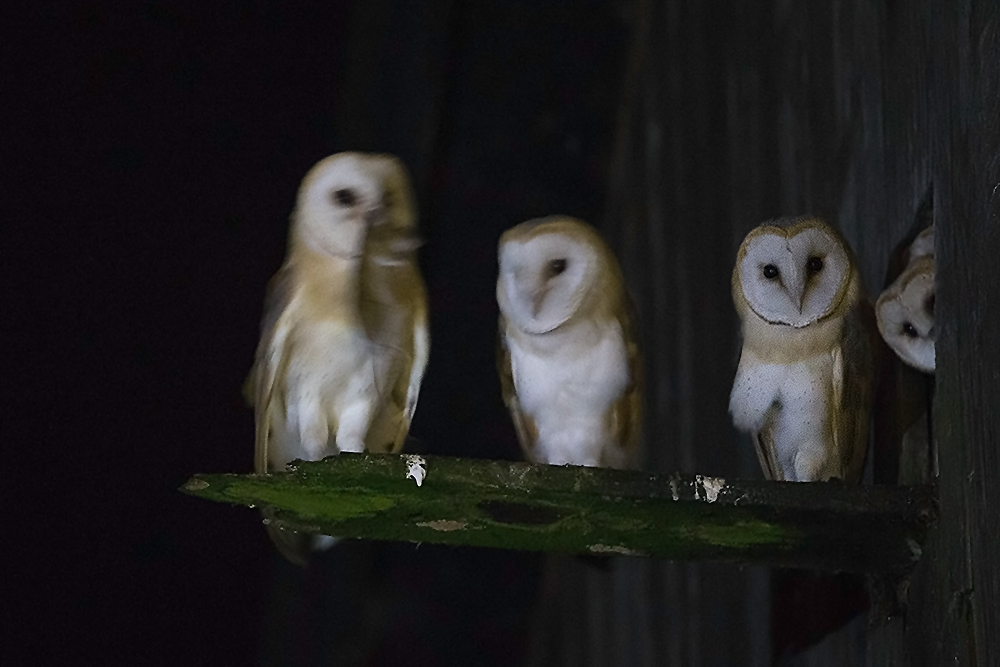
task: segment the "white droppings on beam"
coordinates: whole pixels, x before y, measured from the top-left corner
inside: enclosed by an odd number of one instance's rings
[[[719,478],[696,475],[696,484],[700,497],[703,492],[705,500],[709,503],[714,503],[717,499],[720,492],[725,487],[725,478]]]
[[[423,457],[416,455],[406,455],[405,458],[407,465],[406,479],[414,479],[418,487],[420,487],[427,473],[425,468],[426,462]]]

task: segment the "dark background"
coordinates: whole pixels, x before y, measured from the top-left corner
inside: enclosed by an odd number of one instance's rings
[[[502,230],[528,218],[560,211],[599,222],[628,29],[611,2],[325,2],[298,13],[272,2],[210,3],[176,1],[134,3],[80,2],[8,12],[1,54],[6,68],[2,194],[5,224],[5,320],[15,336],[3,430],[19,490],[7,506],[16,527],[7,534],[19,564],[7,573],[16,595],[4,597],[4,653],[16,664],[247,664],[292,652],[299,664],[321,664],[323,651],[370,655],[374,664],[511,664],[526,650],[525,623],[539,581],[540,557],[490,551],[356,544],[335,550],[306,574],[285,566],[268,543],[257,514],[184,497],[176,490],[193,472],[252,470],[252,415],[239,394],[255,348],[265,285],[283,258],[287,223],[300,177],[320,158],[343,149],[398,153],[413,171],[427,244],[421,254],[431,307],[432,358],[411,432],[429,453],[514,458],[520,454],[500,398],[494,363],[496,242]],[[288,621],[273,610],[292,608]]]

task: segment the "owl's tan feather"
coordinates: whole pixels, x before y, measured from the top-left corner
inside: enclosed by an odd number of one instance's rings
[[[846,315],[840,344],[836,349],[835,369],[832,375],[833,381],[830,422],[840,467],[840,479],[855,483],[860,481],[866,457],[874,395],[872,380],[875,374],[874,316],[871,304],[862,297]]]
[[[634,303],[627,293],[621,303],[621,308],[616,317],[622,328],[626,349],[630,381],[622,396],[614,405],[611,412],[611,432],[615,434],[615,440],[622,451],[621,462],[607,462],[603,464],[614,467],[627,467],[632,465],[637,457],[641,436],[643,405],[643,384],[642,361],[637,337],[638,319]]]
[[[772,404],[763,420],[764,426],[759,432],[752,432],[751,436],[759,462],[766,479],[776,481],[785,481],[784,471],[778,462],[773,439],[773,421],[775,412],[780,408]]]
[[[396,362],[399,366],[395,383],[386,393],[380,414],[374,420],[365,443],[369,452],[400,452],[403,448],[417,404],[420,387],[429,356],[429,338],[425,289],[413,262],[381,268],[385,283],[376,287],[363,282],[361,291],[369,293],[361,302],[369,335],[375,344],[383,345],[397,353]],[[398,348],[380,339],[379,332],[385,337],[388,332],[398,338],[398,331],[413,331],[412,337],[408,338],[404,347]],[[384,317],[375,318],[369,313],[376,310],[381,311]],[[395,322],[386,321],[385,312],[397,318]],[[371,308],[376,304],[382,307]]]
[[[255,409],[255,471],[259,474],[269,473],[268,458],[268,447],[272,409],[284,410],[284,405],[272,405],[272,400],[283,395],[283,389],[275,390],[275,383],[284,377],[288,358],[288,336],[293,318],[290,306],[294,285],[291,272],[287,265],[282,267],[269,282],[266,293],[264,313],[261,324],[261,337],[256,351],[255,362],[248,376],[244,391]]]
[[[518,398],[513,376],[513,371],[510,352],[506,342],[505,332],[507,325],[502,313],[499,317],[499,327],[497,341],[497,364],[498,372],[501,382],[501,391],[503,400],[510,413],[515,428],[515,432],[524,455],[529,461],[534,459],[534,449],[538,434],[537,428],[533,420],[523,412]]]
[[[414,330],[413,347],[409,367],[400,377],[400,390],[405,380],[405,391],[402,395],[402,417],[393,443],[392,452],[399,452],[403,449],[416,408],[419,396],[420,387],[429,358],[430,344],[426,298],[421,281],[419,297],[415,293],[412,299],[414,314],[413,326]]]

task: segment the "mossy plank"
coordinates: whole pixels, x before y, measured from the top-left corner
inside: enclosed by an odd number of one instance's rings
[[[181,489],[198,497],[240,505],[271,505],[276,511],[273,520],[290,529],[349,537],[564,552],[621,554],[681,560],[718,560],[838,571],[883,572],[906,570],[918,558],[923,537],[935,513],[934,488],[850,486],[834,482],[810,484],[723,480],[709,477],[428,456],[419,457],[426,474],[419,486],[408,474],[417,459],[409,455],[342,454],[317,462],[296,462],[288,471],[266,475],[198,474]]]

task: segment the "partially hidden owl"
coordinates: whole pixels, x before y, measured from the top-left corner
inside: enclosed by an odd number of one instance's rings
[[[874,321],[852,250],[840,233],[816,218],[802,217],[781,219],[762,224],[747,235],[738,252],[732,278],[732,296],[741,321],[743,347],[728,407],[736,427],[751,434],[764,474],[770,480],[817,481],[835,478],[854,483],[860,480],[865,460],[874,390]]]
[[[395,156],[341,152],[318,162],[303,179],[291,219],[286,261],[269,284],[256,359],[244,389],[255,409],[255,469],[259,474],[282,469],[293,459],[316,460],[341,451],[400,451],[414,413],[429,352],[426,294],[415,256],[417,246],[415,204],[406,168]],[[271,538],[288,558],[302,565],[316,541],[309,536],[278,528],[266,520]]]
[[[876,303],[876,316],[879,330],[884,340],[904,363],[926,373],[935,373],[935,282],[934,227],[930,226],[918,235],[909,248],[907,267],[882,293]]]
[[[526,459],[535,462],[623,468],[634,464],[639,442],[642,403],[640,359],[632,309],[615,256],[592,226],[574,218],[553,216],[525,222],[506,231],[500,238],[497,295],[499,309],[498,365],[504,401],[510,412]]]

